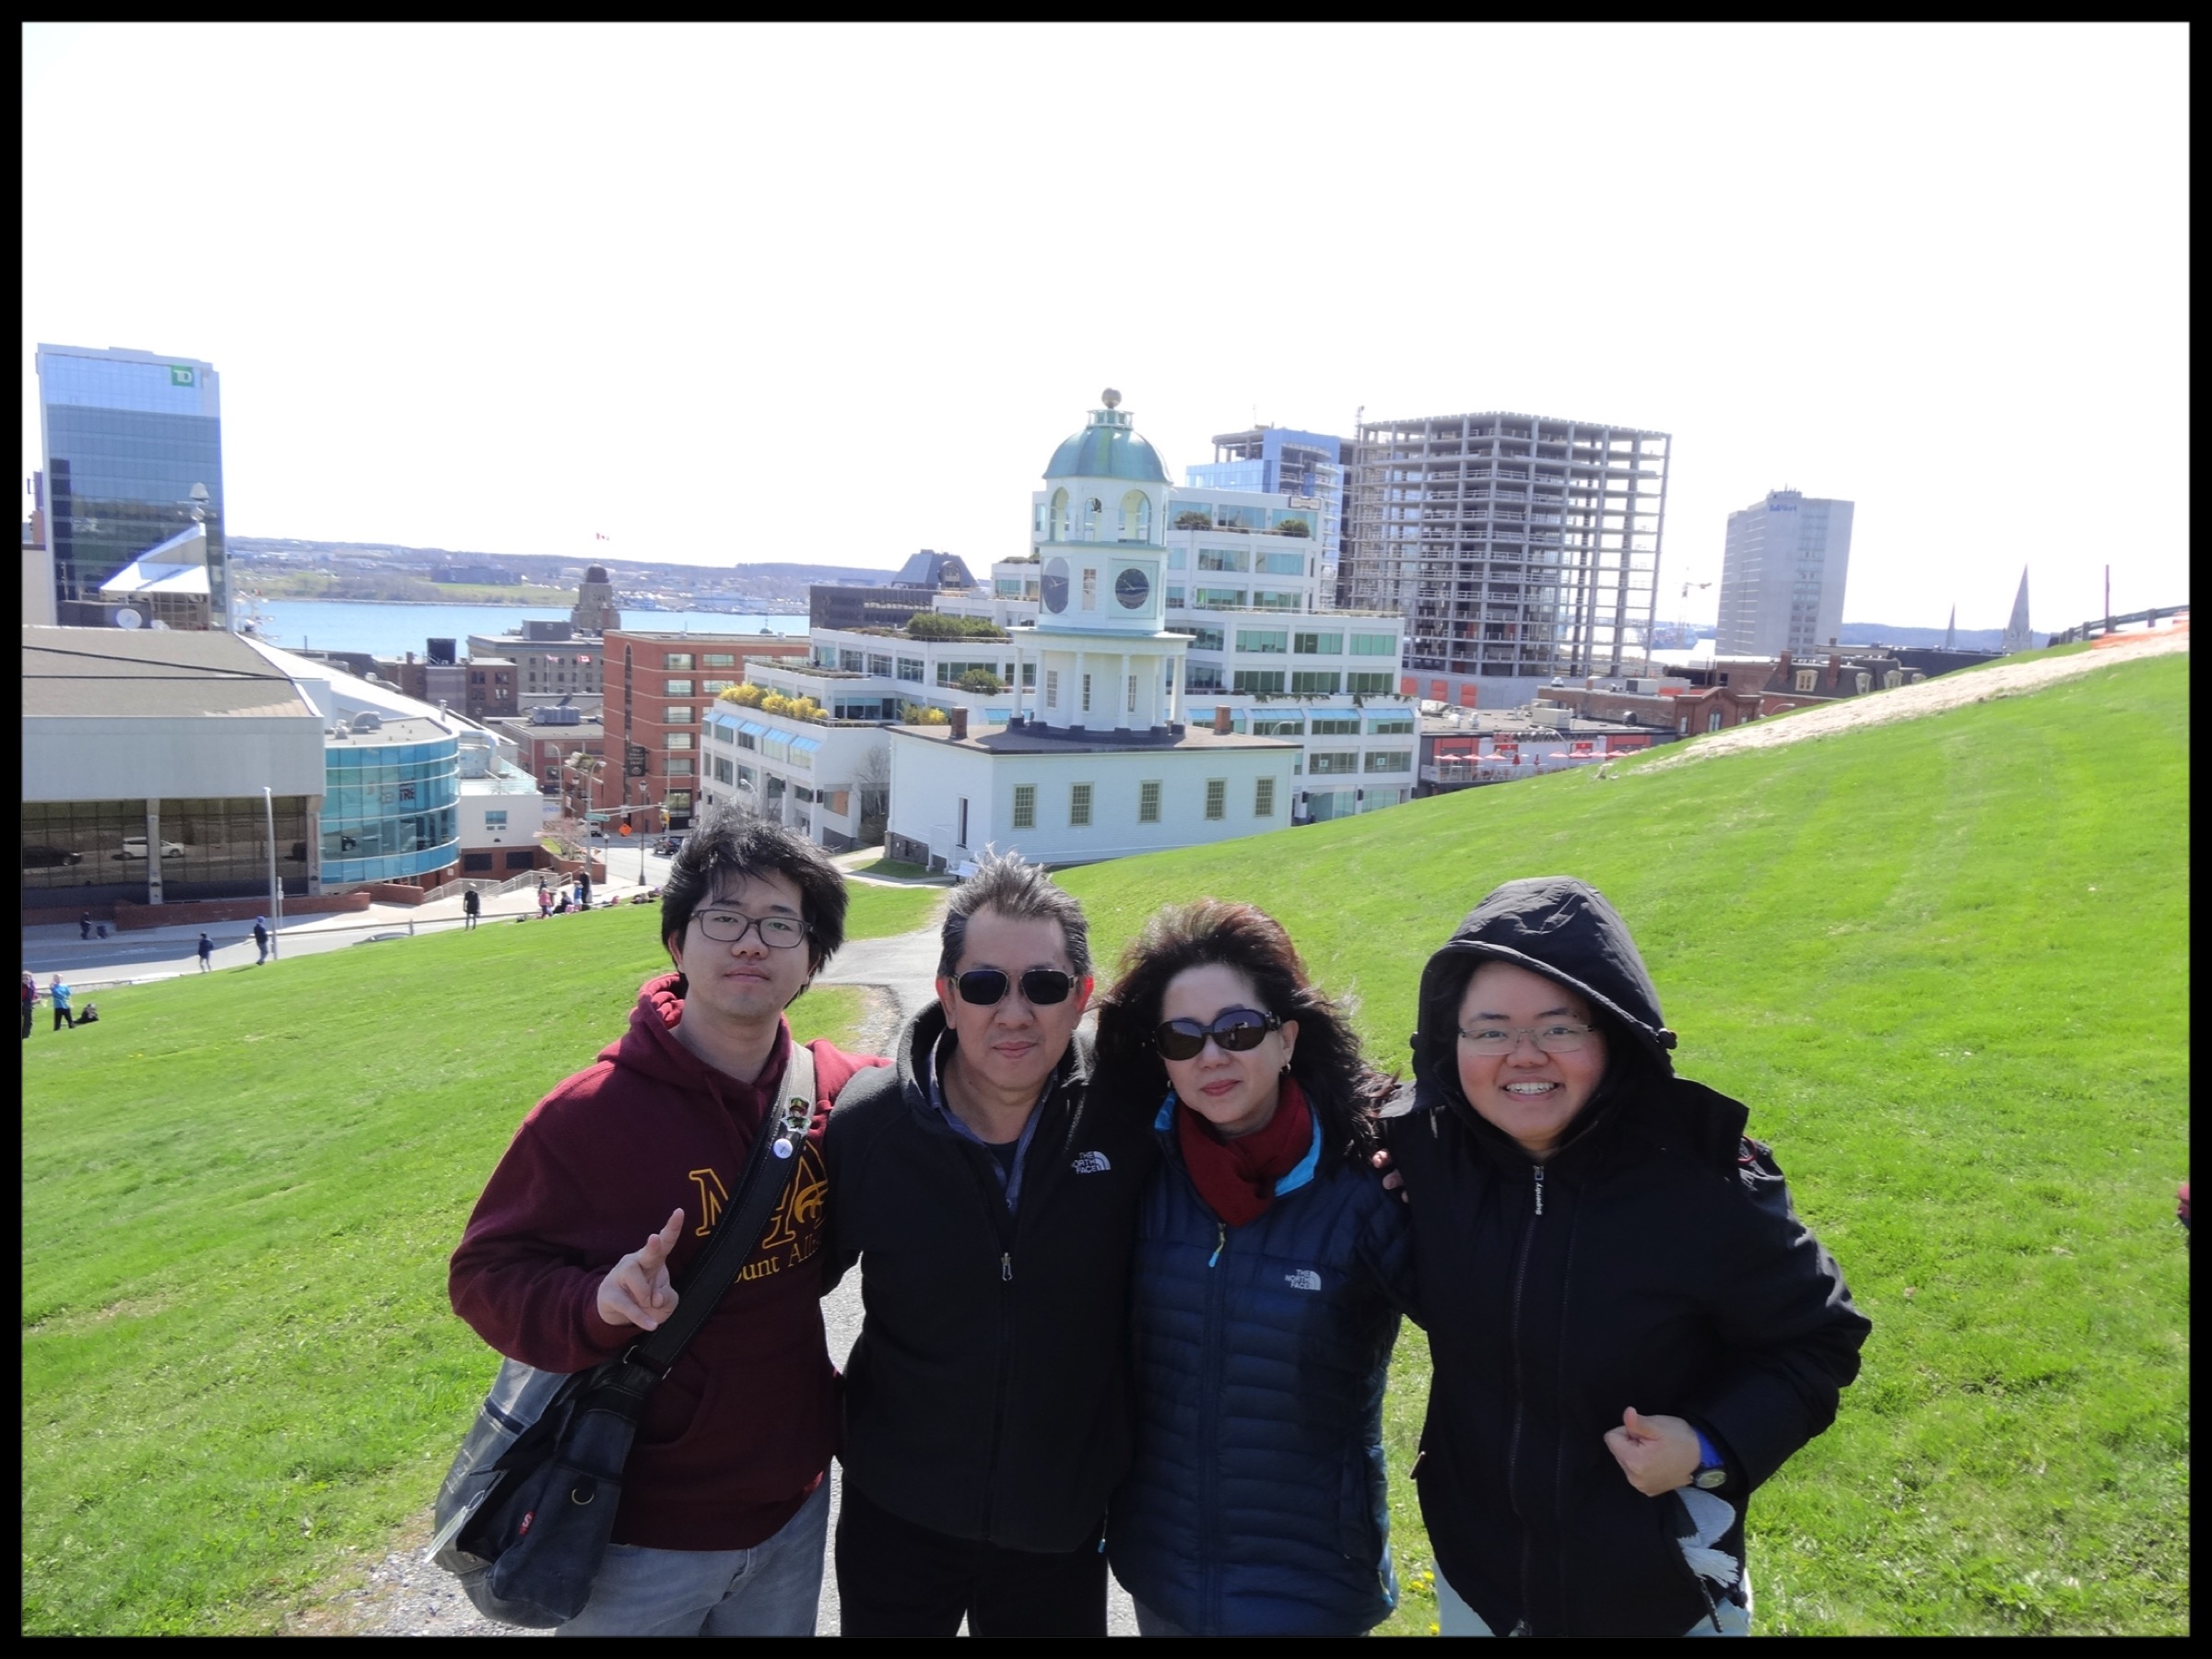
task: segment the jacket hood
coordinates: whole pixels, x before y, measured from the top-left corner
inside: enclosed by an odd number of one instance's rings
[[[652,977],[641,985],[626,1032],[602,1049],[597,1057],[661,1085],[702,1097],[722,1109],[744,1100],[755,1091],[737,1080],[723,1077],[677,1038],[675,1028],[680,1023],[685,982],[682,974],[671,971]],[[791,1038],[787,1021],[782,1027],[770,1059],[770,1076],[779,1072]]]
[[[1416,1081],[1424,1094],[1457,1097],[1456,1038],[1458,1005],[1474,970],[1485,960],[1502,961],[1541,975],[1574,992],[1633,1035],[1664,1077],[1674,1076],[1670,1055],[1677,1038],[1665,1026],[1655,989],[1626,924],[1602,894],[1583,881],[1570,877],[1542,877],[1512,881],[1498,887],[1466,915],[1448,943],[1432,955],[1423,971],[1418,1004],[1419,1028],[1413,1040]]]

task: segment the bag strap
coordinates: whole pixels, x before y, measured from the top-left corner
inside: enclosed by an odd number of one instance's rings
[[[624,1360],[644,1366],[655,1379],[665,1374],[754,1253],[771,1207],[797,1174],[794,1142],[803,1143],[817,1111],[815,1066],[810,1050],[794,1036],[780,1087],[769,1094],[744,1170],[723,1218],[679,1288],[677,1312],[622,1356]],[[790,1164],[791,1177],[781,1181],[769,1177],[771,1164],[780,1172]]]

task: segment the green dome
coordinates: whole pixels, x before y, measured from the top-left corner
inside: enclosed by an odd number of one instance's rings
[[[1055,452],[1043,477],[1049,478],[1073,477],[1103,477],[1139,483],[1167,484],[1169,480],[1158,454],[1149,442],[1133,430],[1128,415],[1111,407],[1092,411],[1086,429],[1065,441]]]

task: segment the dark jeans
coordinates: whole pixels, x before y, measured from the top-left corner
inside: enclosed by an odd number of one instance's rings
[[[1028,1552],[944,1535],[905,1521],[875,1505],[847,1481],[842,1488],[835,1556],[842,1636],[955,1636],[965,1615],[971,1636],[1101,1637],[1106,1634],[1106,1562],[1098,1530],[1077,1549],[1063,1554]]]
[[[74,1028],[76,1020],[69,1007],[56,1006],[53,1009],[53,1030],[59,1030],[65,1025]]]

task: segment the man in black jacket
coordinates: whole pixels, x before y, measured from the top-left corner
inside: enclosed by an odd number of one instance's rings
[[[842,1628],[847,1635],[954,1635],[965,1616],[972,1635],[1105,1635],[1105,1559],[1100,1547],[1105,1500],[1127,1467],[1132,1436],[1125,1352],[1128,1272],[1137,1206],[1155,1153],[1142,1102],[1088,1101],[1089,1049],[1076,1030],[1093,985],[1081,908],[1032,865],[994,856],[952,895],[943,930],[936,1002],[901,1032],[895,1065],[857,1077],[841,1098],[826,1135],[830,1215],[826,1288],[859,1260],[865,1318],[843,1380],[842,1500],[835,1550]]]

